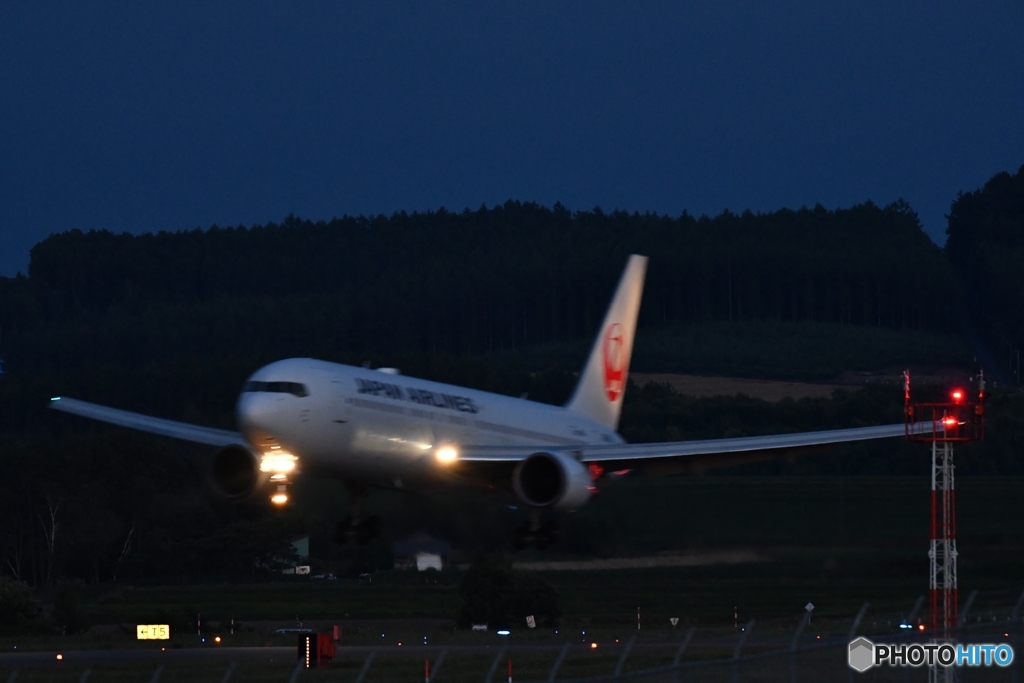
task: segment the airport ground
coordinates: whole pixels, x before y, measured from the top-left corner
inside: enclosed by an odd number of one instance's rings
[[[531,551],[512,558],[521,568],[536,570],[559,591],[563,616],[557,637],[550,629],[516,631],[513,640],[599,637],[607,641],[634,635],[639,606],[643,637],[672,639],[691,625],[703,633],[731,633],[735,623],[757,618],[759,635],[791,633],[809,601],[815,605],[813,625],[825,636],[845,629],[863,602],[871,602],[864,632],[887,632],[908,615],[916,598],[928,591],[928,483],[923,473],[915,477],[693,477],[626,481],[605,493],[564,525],[568,535],[575,525],[630,525],[616,532],[635,541],[602,558],[583,559],[566,552],[542,554]],[[142,582],[82,586],[82,615],[91,628],[82,635],[0,640],[2,650],[136,647],[134,623],[172,623],[175,648],[200,645],[195,619],[202,614],[205,636],[222,635],[224,645],[288,645],[294,636],[272,636],[280,627],[342,625],[346,645],[372,645],[405,643],[470,644],[492,636],[456,630],[453,623],[460,604],[459,585],[469,553],[456,548],[453,567],[442,572],[376,571],[371,578],[350,578],[342,569],[360,550],[349,547],[313,571],[332,569],[341,577],[333,581],[296,577],[236,579],[180,579],[155,585]],[[963,477],[958,481],[960,586],[962,597],[972,590],[981,592],[972,612],[987,619],[1010,609],[1024,587],[1024,518],[1017,513],[1024,477]],[[672,546],[652,552],[647,533]]]

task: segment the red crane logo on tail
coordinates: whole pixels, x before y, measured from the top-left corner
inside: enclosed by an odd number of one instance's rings
[[[604,383],[606,394],[610,402],[616,401],[621,395],[625,387],[625,374],[626,356],[621,323],[613,323],[606,329],[602,343],[602,351],[604,370]]]

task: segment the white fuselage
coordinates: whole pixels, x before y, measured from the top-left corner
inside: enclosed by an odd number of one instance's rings
[[[288,359],[265,366],[252,375],[237,403],[239,429],[259,454],[276,447],[297,456],[300,469],[328,471],[335,475],[389,487],[411,488],[432,477],[440,467],[436,455],[438,448],[503,447],[569,448],[582,445],[622,443],[622,439],[612,430],[565,408],[384,372],[309,359]]]

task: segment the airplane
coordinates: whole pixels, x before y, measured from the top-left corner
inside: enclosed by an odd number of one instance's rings
[[[260,368],[246,380],[237,402],[237,432],[198,426],[63,397],[51,398],[50,407],[66,413],[217,448],[210,461],[211,480],[220,494],[236,500],[269,488],[273,505],[284,506],[290,499],[289,488],[300,474],[338,477],[344,482],[350,496],[350,515],[336,526],[335,541],[365,544],[380,534],[380,519],[362,516],[363,503],[370,487],[408,491],[457,487],[516,502],[529,510],[528,518],[515,532],[514,547],[547,547],[558,533],[554,519],[543,520],[547,511],[573,511],[588,503],[599,481],[632,471],[648,476],[677,474],[795,455],[845,442],[905,436],[905,424],[774,435],[660,443],[627,444],[616,431],[624,397],[647,263],[645,256],[631,255],[572,396],[562,407],[404,376],[391,368],[369,369],[304,358],[285,359]]]

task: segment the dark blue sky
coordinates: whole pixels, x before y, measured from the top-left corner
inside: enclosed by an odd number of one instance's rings
[[[958,191],[977,188],[994,173],[1024,165],[1024,4],[1017,0],[998,2],[575,2],[507,2],[93,3],[7,2],[0,4],[0,275],[27,269],[29,247],[49,234],[78,227],[138,232],[268,222],[292,213],[314,219],[351,214],[488,206],[511,198],[565,206],[697,214],[811,205],[843,206],[869,199],[883,205],[903,196],[919,213],[927,231],[942,243],[945,213]]]

